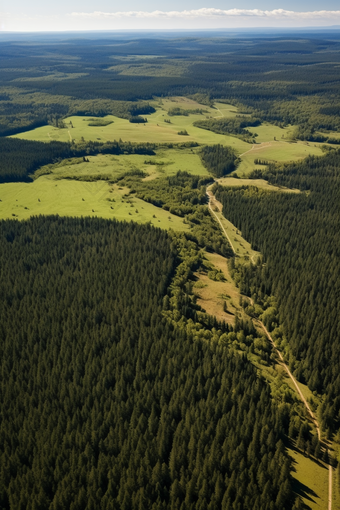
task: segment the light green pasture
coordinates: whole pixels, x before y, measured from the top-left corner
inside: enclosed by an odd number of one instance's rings
[[[149,122],[138,124],[132,123],[128,121],[108,114],[104,119],[113,123],[106,126],[89,126],[94,117],[74,116],[64,119],[65,128],[60,129],[49,125],[37,128],[31,131],[14,135],[13,137],[47,142],[53,140],[67,142],[72,140],[76,143],[83,139],[87,141],[91,140],[102,142],[117,140],[129,141],[137,143],[172,143],[176,144],[188,142],[196,142],[203,145],[221,144],[233,147],[238,154],[251,149],[250,145],[235,137],[217,134],[210,131],[192,126],[194,121],[207,117],[236,116],[236,108],[231,105],[217,103],[214,109],[186,98],[171,98],[153,102],[157,109],[153,114],[144,116]],[[168,117],[167,113],[169,108],[179,107],[186,110],[202,109],[207,110],[207,114],[193,114]],[[188,131],[188,135],[181,135],[177,133],[184,130]],[[170,119],[170,124],[164,121]]]
[[[215,104],[214,102],[214,108],[210,110],[212,110],[212,116],[217,118],[222,117],[232,118],[239,114],[238,109],[236,106],[229,104],[216,102]]]
[[[136,143],[172,143],[176,144],[188,142],[196,142],[203,145],[221,144],[231,146],[239,153],[248,150],[251,146],[236,137],[221,135],[193,126],[194,121],[203,117],[199,114],[193,114],[186,116],[176,116],[168,117],[166,111],[158,109],[155,113],[145,116],[149,121],[144,124],[131,123],[127,120],[110,115],[104,118],[113,123],[106,126],[89,126],[90,117],[73,116],[65,119],[64,122],[67,127],[61,129],[50,126],[40,127],[28,132],[18,134],[13,136],[17,138],[47,142],[53,140],[67,142],[72,140],[76,143],[83,139],[87,141],[93,140],[103,143],[120,139]],[[187,136],[179,135],[178,132],[185,130],[189,132]],[[170,119],[171,124],[166,123],[163,119]]]
[[[284,139],[289,140],[294,132],[295,126],[289,126],[284,128],[268,123],[264,123],[259,126],[255,127],[247,127],[246,129],[253,133],[257,133],[256,142],[259,143],[275,140],[275,139],[279,141]]]
[[[264,167],[260,165],[255,165],[254,160],[259,159],[274,162],[282,162],[295,161],[303,159],[310,155],[322,156],[321,144],[317,144],[305,142],[299,142],[272,141],[254,145],[240,156],[241,162],[237,169],[237,174],[241,176],[246,176],[253,170],[256,168],[260,168],[264,169]]]
[[[339,139],[340,137],[340,132],[336,131],[328,131],[324,132],[316,132],[317,135],[327,136],[331,138],[334,138]]]
[[[38,170],[35,175],[53,174],[55,178],[60,179],[64,178],[71,179],[91,180],[102,179],[114,180],[119,177],[123,176],[126,172],[131,172],[137,170],[141,170],[148,174],[147,180],[161,176],[174,175],[180,170],[196,175],[207,176],[208,172],[204,167],[198,154],[196,149],[161,149],[156,151],[156,155],[152,156],[144,155],[107,155],[87,156],[88,162],[84,162],[82,158],[76,158],[68,159],[53,165],[47,165]]]
[[[134,76],[169,77],[171,76],[176,77],[182,76],[186,71],[188,66],[182,62],[171,61],[171,63],[164,64],[157,62],[156,59],[153,63],[151,58],[151,61],[143,63],[131,61],[132,62],[117,65],[109,67],[106,71],[112,71],[121,75]]]
[[[229,187],[229,186],[233,187],[244,186],[254,186],[260,189],[277,192],[281,192],[300,193],[300,190],[281,187],[276,186],[272,185],[267,181],[263,179],[247,179],[228,177],[224,177],[216,180],[220,185]]]
[[[223,216],[222,212],[214,211],[221,222],[225,230],[232,245],[232,247],[235,252],[236,256],[247,261],[249,260],[253,263],[255,263],[261,253],[252,249],[251,244],[242,237],[242,233],[228,220]]]
[[[328,468],[320,463],[318,463],[296,450],[289,449],[288,452],[293,460],[293,490],[296,490],[303,498],[304,503],[312,510],[323,510],[328,508]],[[294,479],[300,483],[298,484],[294,483]],[[333,508],[338,508],[337,506]]]
[[[34,215],[42,215],[57,214],[61,216],[96,216],[106,218],[113,218],[141,223],[151,222],[154,226],[182,231],[188,229],[182,219],[164,210],[147,203],[131,195],[127,196],[129,190],[118,185],[111,185],[106,181],[85,182],[65,179],[55,180],[54,175],[46,175],[38,178],[32,183],[10,183],[0,184],[0,219],[16,218],[22,220]]]

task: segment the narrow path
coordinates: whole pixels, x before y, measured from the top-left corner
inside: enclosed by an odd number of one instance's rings
[[[72,144],[72,137],[69,129],[68,131],[69,137]]]
[[[319,424],[307,401],[303,395],[298,385],[296,380],[290,370],[288,366],[287,366],[281,353],[277,347],[272,337],[265,326],[262,321],[258,320],[256,322],[258,323],[265,333],[272,345],[279,358],[281,364],[285,369],[293,384],[296,390],[307,410],[316,428],[318,436],[319,441],[321,442],[321,433]],[[231,246],[235,255],[235,250],[220,220],[216,214],[213,210],[211,204],[212,200],[216,201],[215,197],[210,189],[213,185],[212,183],[207,189],[207,193],[209,200],[208,205],[210,210],[216,218],[222,229],[222,230]],[[328,503],[328,510],[332,510],[332,488],[333,470],[331,465],[329,462],[328,466],[329,470],[329,480]],[[329,454],[329,450],[327,446],[327,451]]]
[[[245,152],[239,155],[238,157],[241,157],[250,152],[254,151],[259,151],[265,148],[272,146],[272,143],[270,142],[263,142],[260,144],[253,144],[251,148]]]
[[[292,381],[296,390],[305,406],[316,428],[318,436],[319,441],[321,441],[321,435],[320,428],[318,422],[307,401],[303,395],[298,385],[296,380],[292,374],[289,368],[286,364],[281,353],[277,347],[272,337],[265,326],[262,321],[258,320],[257,322],[261,327],[264,331],[267,337],[271,343],[280,360],[281,364],[285,369],[288,375]]]
[[[220,114],[220,116],[215,116],[212,118],[218,118],[222,117],[223,119],[224,116],[221,111],[221,110],[215,107],[215,108]]]
[[[230,245],[234,254],[236,254],[236,251],[224,227],[221,221],[212,207],[212,200],[216,200],[213,194],[209,189],[211,186],[208,187],[206,192],[208,197],[208,205],[209,209],[211,212],[213,214],[220,225],[220,226]]]
[[[250,149],[243,153],[238,156],[241,157],[246,154],[250,152],[254,149],[255,145],[254,143],[251,148],[252,149]]]

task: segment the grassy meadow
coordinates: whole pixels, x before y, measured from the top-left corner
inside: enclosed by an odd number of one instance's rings
[[[194,121],[207,117],[236,116],[238,110],[230,105],[224,105],[222,110],[205,106],[186,98],[172,98],[154,102],[153,106],[157,109],[154,113],[142,116],[148,120],[145,124],[131,123],[126,119],[122,119],[112,115],[104,117],[106,121],[111,123],[106,126],[91,126],[94,117],[74,116],[64,119],[65,128],[60,129],[49,125],[37,128],[33,130],[15,135],[13,137],[47,142],[51,140],[66,142],[73,140],[77,143],[83,139],[87,141],[91,140],[103,142],[117,140],[130,141],[136,143],[176,143],[195,142],[201,144],[219,144],[231,146],[239,153],[243,152],[251,148],[251,145],[237,138],[218,134],[193,126]],[[184,110],[194,110],[199,109],[207,113],[194,113],[187,115],[177,115],[169,116],[168,111],[176,106]],[[179,135],[179,131],[187,131],[189,135]],[[166,119],[171,123],[165,122]]]
[[[234,324],[235,320],[235,315],[243,313],[239,304],[240,296],[240,291],[236,286],[230,274],[226,258],[216,253],[211,253],[205,252],[205,266],[206,270],[194,273],[197,280],[194,285],[194,292],[197,297],[197,302],[205,312],[215,317],[220,321],[224,321],[229,324]],[[213,280],[207,275],[211,269],[223,272],[224,279],[219,281]],[[227,305],[227,312],[224,311],[224,301]]]
[[[149,177],[145,178],[148,180],[167,175],[175,175],[179,170],[186,171],[190,174],[204,176],[209,174],[202,164],[200,157],[197,153],[197,149],[179,149],[174,149],[162,150],[157,150],[155,156],[133,154],[115,155],[99,155],[87,157],[88,161],[84,162],[82,158],[76,158],[68,159],[53,165],[47,165],[38,170],[35,174],[36,177],[45,173],[53,174],[54,178],[61,178],[91,180],[102,179],[115,179],[121,177],[127,172],[132,172],[136,170],[141,170]]]
[[[321,149],[321,144],[298,141],[297,142],[285,141],[279,140],[281,141],[267,141],[259,144],[255,144],[239,157],[241,161],[237,169],[237,174],[241,176],[247,176],[255,169],[264,169],[264,165],[255,164],[255,159],[263,160],[274,163],[277,162],[281,163],[291,161],[295,161],[306,158],[309,155],[321,156],[323,153]]]
[[[167,213],[149,204],[141,204],[135,198],[137,213],[123,200],[115,187],[111,191],[118,194],[115,205],[110,204],[102,195],[109,194],[110,186],[105,180],[115,180],[127,172],[141,170],[147,175],[144,180],[151,180],[160,176],[173,175],[179,170],[202,176],[209,174],[200,161],[199,147],[178,147],[185,142],[195,142],[201,145],[220,144],[233,147],[241,159],[236,174],[245,177],[255,168],[265,168],[253,163],[256,158],[272,161],[287,161],[303,158],[310,154],[321,154],[320,144],[309,144],[305,142],[287,142],[293,127],[282,128],[266,124],[251,129],[258,133],[257,144],[251,145],[236,137],[217,134],[192,125],[196,120],[204,118],[236,117],[238,109],[230,104],[216,102],[213,107],[202,105],[191,99],[183,97],[154,99],[151,103],[157,110],[146,117],[148,122],[139,124],[111,115],[101,118],[75,116],[64,119],[65,128],[58,128],[48,125],[15,135],[16,138],[48,142],[52,140],[67,142],[95,141],[104,142],[118,140],[134,142],[150,142],[160,144],[155,156],[133,155],[105,155],[89,156],[87,163],[81,158],[74,158],[41,168],[35,174],[33,184],[14,183],[0,185],[0,218],[16,217],[23,219],[35,214],[94,215],[145,222],[150,221],[160,226],[182,230],[186,228],[181,219],[174,216],[169,221]],[[232,225],[220,213],[221,219],[226,228],[238,255],[252,258],[254,253]],[[269,190],[274,188],[261,181],[238,180],[226,178],[221,181],[226,185],[237,185],[246,184],[264,187]],[[167,115],[172,108],[184,109],[187,115]],[[179,131],[187,131],[188,135],[179,135]],[[172,148],[164,144],[175,144]]]
[[[263,179],[251,179],[243,178],[225,177],[217,179],[217,181],[220,185],[228,187],[249,186],[254,186],[260,189],[275,192],[279,192],[300,193],[300,190],[290,189],[282,187],[275,186],[271,184],[267,181]]]
[[[289,453],[293,460],[293,488],[297,494],[301,496],[305,504],[312,510],[323,510],[328,508],[328,477],[329,475],[328,468],[320,462],[317,462],[308,457],[301,452],[294,448],[289,448]],[[338,508],[339,507],[333,505],[333,509]]]
[[[111,185],[106,181],[97,181],[91,182],[63,179],[57,180],[50,175],[40,177],[32,183],[8,183],[0,185],[0,219],[13,218],[20,220],[28,219],[30,216],[56,214],[63,216],[97,216],[105,218],[115,218],[120,220],[133,221],[141,223],[150,222],[155,226],[166,229],[171,228],[182,232],[188,228],[180,217],[170,214],[169,212],[145,202],[129,194],[129,190],[118,185]]]

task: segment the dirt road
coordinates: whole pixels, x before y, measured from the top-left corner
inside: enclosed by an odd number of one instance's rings
[[[218,208],[221,213],[221,205],[216,199],[212,192],[210,190],[211,185],[207,190],[206,192],[208,196],[209,202],[208,201],[208,206],[211,212],[214,216],[220,225],[220,226],[230,245],[234,254],[236,254],[235,248],[234,247],[222,223],[218,217],[212,206],[214,205],[214,206]]]

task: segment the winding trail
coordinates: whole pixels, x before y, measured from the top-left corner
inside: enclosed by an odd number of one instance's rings
[[[216,201],[215,197],[211,191],[210,190],[210,189],[212,185],[208,187],[206,192],[208,196],[208,205],[209,209],[214,216],[218,222],[231,247],[234,254],[236,254],[235,248],[234,247],[223,225],[221,221],[218,217],[216,213],[213,209],[212,207],[212,203],[214,200],[216,207],[218,207],[219,208]]]
[[[250,152],[253,152],[260,151],[265,148],[273,146],[271,142],[263,142],[259,144],[253,144],[251,148],[245,152],[239,155],[238,157],[241,157]]]
[[[301,400],[306,408],[311,419],[317,431],[319,441],[322,443],[320,427],[316,417],[312,411],[307,401],[303,395],[294,376],[291,372],[282,355],[269,332],[261,320],[256,320],[256,323],[262,328],[271,344],[279,359],[280,364],[283,366],[291,380]],[[233,251],[236,254],[235,250],[221,222],[212,207],[212,202],[217,203],[216,199],[211,190],[212,184],[207,188],[206,192],[209,200],[208,205],[209,209],[217,220]],[[329,479],[328,486],[329,484],[328,497],[328,510],[332,510],[332,491],[333,469],[330,463],[328,464],[329,472]],[[327,448],[327,452],[329,455],[329,448],[325,443],[323,447]]]
[[[320,428],[318,422],[307,401],[303,395],[298,385],[296,380],[292,374],[289,368],[286,364],[281,353],[277,347],[272,337],[262,321],[258,320],[256,322],[261,326],[272,345],[279,358],[281,364],[285,369],[288,375],[293,383],[295,388],[306,408],[311,418],[311,419],[315,426],[317,431],[319,441],[321,441],[321,435]]]

